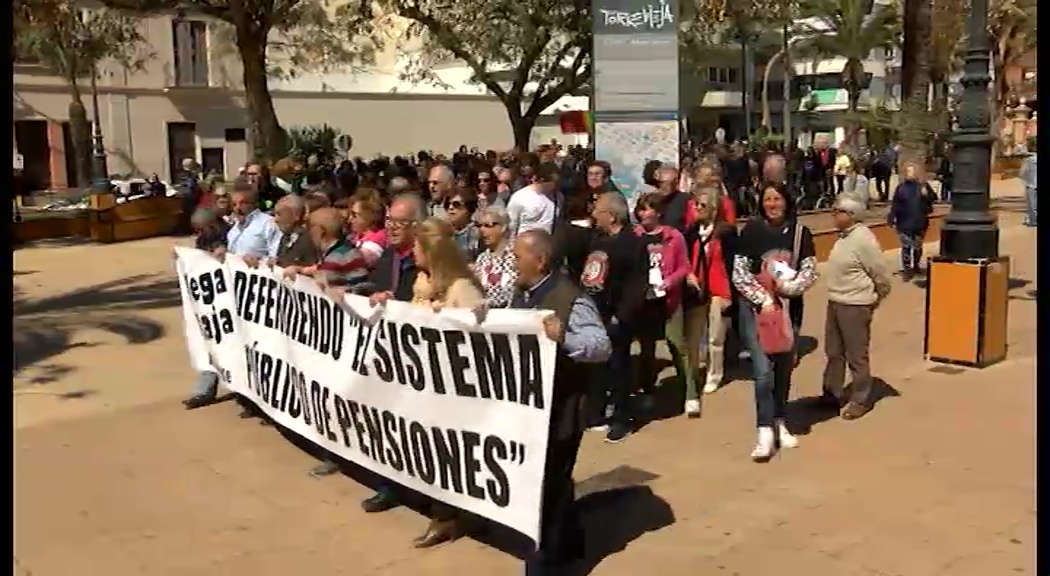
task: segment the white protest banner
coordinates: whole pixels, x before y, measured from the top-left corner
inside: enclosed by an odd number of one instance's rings
[[[217,371],[229,390],[249,398],[279,424],[332,453],[423,494],[510,527],[538,542],[542,488],[554,372],[555,344],[543,335],[540,311],[491,310],[480,327],[468,311],[432,311],[396,301],[373,309],[362,296],[348,296],[341,306],[328,297],[309,279],[301,276],[293,283],[282,279],[280,269],[250,268],[234,255],[221,262],[206,253],[193,249],[175,248],[186,321],[187,344],[195,369]]]

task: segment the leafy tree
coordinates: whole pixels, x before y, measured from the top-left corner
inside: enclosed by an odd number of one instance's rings
[[[288,130],[289,148],[289,155],[299,160],[305,160],[312,155],[316,155],[319,161],[323,163],[335,159],[340,150],[345,148],[349,138],[339,129],[325,124],[317,126],[294,127]]]
[[[1036,47],[1037,41],[1037,0],[991,0],[989,8],[988,30],[992,44],[992,64],[994,80],[992,84],[992,128],[998,131],[1002,115],[1012,94],[1006,73],[1007,68],[1016,64],[1023,56]]]
[[[243,79],[250,126],[250,142],[254,157],[263,160],[275,160],[283,156],[287,147],[286,135],[277,118],[267,82],[270,75],[307,69],[325,71],[368,60],[375,46],[374,40],[366,37],[371,28],[371,14],[364,4],[346,3],[333,9],[323,0],[101,0],[105,5],[146,13],[167,12],[179,10],[216,19],[232,27],[232,35],[243,69]]]
[[[112,61],[134,70],[151,56],[140,33],[136,19],[122,12],[111,10],[85,10],[72,0],[18,0],[13,7],[13,55],[37,62],[67,83],[71,98],[68,110],[78,186],[87,186],[92,174],[91,130],[86,111],[82,81],[96,73],[97,67],[104,62]]]
[[[592,55],[591,0],[460,0],[453,2],[438,0],[378,0],[381,7],[409,21],[404,37],[412,47],[402,77],[410,81],[448,86],[435,71],[436,67],[454,60],[465,63],[472,72],[471,82],[482,85],[505,106],[513,130],[515,145],[521,150],[527,149],[531,132],[541,112],[562,97],[576,93],[589,83],[593,68]]]
[[[847,119],[854,117],[859,107],[860,97],[866,78],[863,63],[875,49],[890,49],[897,44],[900,36],[900,23],[898,13],[894,4],[877,5],[869,14],[872,2],[864,0],[803,0],[800,7],[801,15],[804,19],[800,32],[808,37],[799,43],[800,50],[808,51],[819,57],[831,58],[840,57],[847,59],[842,74],[843,86],[848,95]],[[848,131],[850,135],[849,141],[855,143],[855,126]]]

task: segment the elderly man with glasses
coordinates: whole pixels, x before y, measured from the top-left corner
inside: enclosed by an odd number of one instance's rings
[[[385,221],[388,243],[387,247],[376,262],[366,282],[358,286],[355,292],[368,294],[372,305],[380,305],[388,300],[411,301],[415,282],[419,271],[414,261],[413,251],[417,224],[426,218],[426,205],[422,198],[413,194],[402,194],[392,199]],[[384,482],[375,494],[362,502],[362,506],[367,513],[378,513],[398,506],[400,502],[392,487]],[[338,470],[337,464],[325,463],[314,471],[313,475],[328,475]],[[334,297],[339,297],[343,288],[328,289]]]

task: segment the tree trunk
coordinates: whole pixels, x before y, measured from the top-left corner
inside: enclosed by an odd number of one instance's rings
[[[70,84],[71,101],[68,107],[68,112],[70,123],[71,138],[73,146],[74,165],[76,170],[75,181],[71,178],[69,182],[71,186],[86,187],[90,184],[92,173],[92,157],[91,130],[82,96],[78,86],[73,80]]]
[[[250,24],[237,24],[236,29],[237,44],[243,67],[243,80],[249,117],[251,154],[254,159],[273,162],[283,157],[286,151],[286,135],[277,118],[267,83],[266,58],[266,33]]]
[[[931,62],[931,0],[905,0],[904,21],[905,39],[903,48],[902,67],[902,94],[904,98],[901,117],[899,167],[903,174],[903,167],[910,162],[925,169],[928,149],[928,108]]]
[[[931,116],[936,120],[938,131],[943,133],[949,131],[951,127],[950,119],[950,115],[948,111],[948,86],[945,74],[938,70],[931,70],[930,79],[932,88],[931,109]]]
[[[520,111],[521,106],[519,101],[513,99],[504,103],[507,108],[509,119],[511,123],[514,139],[514,145],[517,150],[524,152],[529,151],[531,134],[537,120],[537,116],[531,116],[523,115]]]
[[[848,82],[846,86],[848,97],[848,101],[847,110],[849,118],[846,124],[846,149],[855,162],[859,159],[859,145],[858,140],[859,130],[859,126],[857,118],[859,113],[859,103],[861,94],[860,79],[855,79]]]

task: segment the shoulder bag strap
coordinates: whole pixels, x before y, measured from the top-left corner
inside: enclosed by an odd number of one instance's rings
[[[792,268],[797,270],[800,264],[799,259],[803,225],[796,220],[794,227],[792,255]]]

